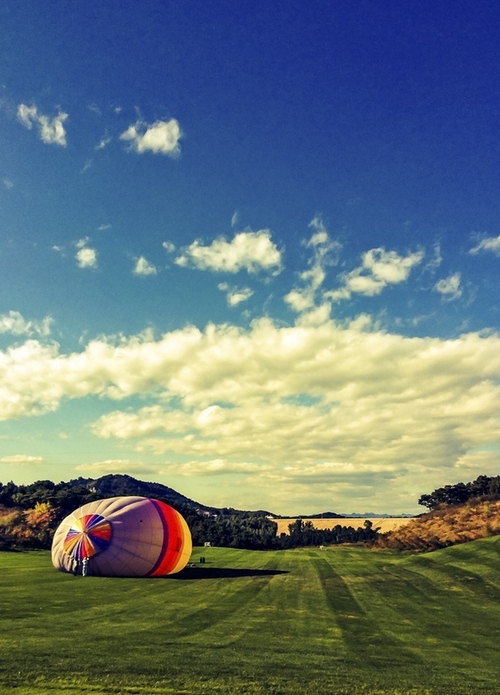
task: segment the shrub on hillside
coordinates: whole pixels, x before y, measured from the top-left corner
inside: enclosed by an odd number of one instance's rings
[[[490,536],[500,534],[500,500],[492,501],[487,500],[440,508],[411,520],[406,525],[380,536],[375,542],[373,547],[380,548],[390,548],[399,550],[422,551],[433,550]]]
[[[422,495],[418,501],[419,504],[426,507],[431,510],[437,509],[442,506],[462,504],[470,500],[475,499],[486,498],[490,500],[496,500],[500,499],[500,476],[491,477],[484,475],[480,475],[476,480],[466,483],[460,482],[454,485],[448,485],[438,488],[429,494]]]
[[[21,547],[38,548],[50,548],[54,531],[57,524],[57,512],[48,502],[35,503],[33,508],[28,510],[4,508],[0,515],[0,549],[12,549]]]

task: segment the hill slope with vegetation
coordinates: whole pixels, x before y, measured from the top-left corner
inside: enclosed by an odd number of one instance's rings
[[[368,520],[352,519],[349,526],[346,519],[329,518],[329,528],[316,528],[314,521],[298,518],[288,525],[288,533],[284,533],[273,516],[262,510],[250,512],[226,508],[220,509],[199,504],[170,488],[161,484],[143,482],[126,475],[108,475],[95,480],[82,478],[56,484],[49,480],[39,481],[30,485],[0,484],[0,549],[31,548],[50,548],[52,537],[59,523],[69,514],[84,504],[100,499],[125,495],[136,495],[156,498],[167,503],[179,511],[187,521],[195,546],[209,543],[213,545],[236,548],[265,550],[350,543],[374,543],[376,547],[387,547],[404,550],[431,550],[500,533],[500,477],[481,476],[472,482],[445,486],[421,497],[419,502],[431,511],[411,521],[404,520],[404,527],[382,535],[377,533],[378,524]]]
[[[475,481],[442,487],[420,498],[419,503],[429,507],[429,512],[411,520],[403,526],[379,536],[373,547],[383,547],[404,550],[420,551],[433,550],[480,539],[500,534],[500,477],[479,476]]]
[[[182,514],[188,523],[195,547],[207,543],[218,546],[246,549],[264,550],[308,546],[371,541],[377,536],[371,525],[367,526],[356,520],[352,526],[336,526],[332,520],[331,529],[316,530],[311,524],[296,520],[289,526],[290,534],[278,533],[278,527],[272,515],[265,511],[243,511],[230,508],[218,508],[200,504],[162,484],[141,481],[127,475],[107,475],[97,479],[78,479],[56,484],[48,480],[38,481],[30,485],[0,484],[0,549],[31,548],[49,548],[53,534],[61,521],[69,514],[86,503],[105,498],[133,495],[151,497],[166,502]]]

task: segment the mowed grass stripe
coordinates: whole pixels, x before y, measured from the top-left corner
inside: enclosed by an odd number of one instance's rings
[[[303,661],[305,653],[322,651],[326,643],[331,652],[334,643],[338,649],[342,647],[339,628],[328,610],[321,588],[321,584],[314,566],[314,558],[317,552],[309,550],[291,550],[273,553],[273,560],[286,574],[278,576],[268,584],[260,597],[260,601],[252,609],[251,615],[247,616],[245,633],[240,640],[240,645],[243,650],[262,650],[262,637],[266,632],[272,636],[273,641],[272,652],[281,651],[289,656],[289,661],[293,662],[296,652]]]
[[[491,638],[497,636],[500,623],[499,592],[480,575],[484,570],[483,565],[476,562],[475,548],[479,548],[481,557],[498,557],[499,538],[477,544],[469,544],[467,572],[477,574],[480,586],[490,586],[486,594],[469,587],[470,593],[465,595],[453,590],[462,571],[453,566],[455,547],[439,552],[449,562],[442,562],[438,553],[424,556],[394,556],[392,562],[382,566],[383,573],[374,572],[368,585],[363,587],[361,600],[377,617],[379,624],[389,630],[391,625],[398,639],[413,647],[411,651],[422,656],[429,672],[435,677],[436,671],[442,671],[443,661],[448,665],[447,676],[451,693],[474,673],[478,674],[474,686],[478,692],[484,687],[494,693],[499,674],[498,663],[498,640]],[[468,553],[461,551],[465,560]],[[487,565],[485,572],[490,573]]]
[[[335,619],[341,630],[343,642],[349,655],[353,660],[375,668],[382,668],[387,661],[394,665],[411,662],[416,659],[414,652],[405,648],[403,642],[397,639],[392,631],[385,629],[378,616],[378,611],[373,611],[373,603],[367,611],[356,597],[355,584],[351,590],[349,579],[344,567],[340,568],[340,572],[335,571],[334,566],[325,560],[316,560],[315,565],[321,578],[329,607]],[[346,574],[346,580],[342,575]]]
[[[32,694],[93,693],[176,694],[265,695],[497,695],[500,676],[498,653],[500,623],[498,587],[500,537],[421,556],[404,556],[389,552],[346,547],[260,552],[216,548],[195,550],[194,560],[205,554],[206,567],[198,565],[177,578],[146,580],[74,577],[53,571],[48,553],[0,553],[0,693]]]

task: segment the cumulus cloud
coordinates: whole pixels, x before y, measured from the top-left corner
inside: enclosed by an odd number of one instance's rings
[[[478,244],[469,251],[470,254],[475,255],[481,252],[490,252],[497,256],[500,256],[500,236],[495,237],[490,237],[482,239]]]
[[[139,120],[134,124],[130,125],[127,130],[120,135],[120,139],[126,141],[130,142],[131,149],[140,154],[148,151],[158,154],[162,154],[174,157],[180,155],[180,148],[179,141],[182,135],[178,121],[174,118],[169,121],[164,121],[158,120],[152,124],[148,124],[143,121]]]
[[[266,229],[255,232],[238,232],[230,242],[223,237],[216,238],[208,247],[197,240],[189,246],[175,259],[175,263],[180,266],[212,271],[217,272],[236,273],[243,269],[253,275],[261,271],[267,271],[277,275],[282,270],[281,252],[271,238],[270,231]]]
[[[43,462],[43,457],[39,456],[33,456],[22,454],[13,455],[0,457],[0,463],[14,465],[29,465],[41,463]]]
[[[275,504],[290,509],[291,499],[298,506],[306,487],[317,481],[318,500],[328,493],[331,502],[352,488],[358,500],[364,484],[374,505],[378,499],[408,499],[414,509],[424,478],[428,487],[454,479],[486,472],[475,467],[484,459],[469,455],[486,443],[497,443],[500,424],[500,335],[469,333],[456,339],[414,338],[378,331],[365,321],[342,324],[329,320],[317,325],[279,326],[263,318],[246,329],[225,325],[207,327],[203,332],[193,326],[167,333],[157,340],[150,334],[123,339],[95,339],[79,352],[62,353],[55,343],[45,345],[35,339],[0,352],[0,419],[9,419],[55,411],[64,400],[95,396],[117,402],[139,394],[158,401],[137,410],[116,408],[97,420],[91,429],[96,437],[129,441],[139,456],[168,456],[187,464],[179,476],[212,471],[220,478],[248,473],[244,486],[260,489],[261,501],[273,502],[263,491],[272,490]],[[117,465],[104,461],[101,470]]]
[[[77,242],[76,246],[78,250],[75,256],[76,261],[79,268],[96,268],[98,264],[97,257],[97,251],[89,246],[88,247],[89,239],[85,238]]]
[[[32,320],[26,320],[18,311],[10,311],[8,314],[0,315],[0,333],[9,333],[16,336],[46,336],[50,335],[53,318],[48,316],[40,321]]]
[[[402,256],[395,251],[387,251],[383,248],[375,248],[363,253],[361,266],[342,276],[343,286],[337,290],[326,293],[325,296],[334,301],[349,299],[353,293],[368,296],[374,296],[380,294],[387,285],[398,284],[407,280],[413,267],[419,264],[424,256],[424,251],[419,251]]]
[[[462,291],[460,287],[461,277],[461,273],[457,272],[448,277],[440,280],[434,285],[434,290],[440,293],[445,301],[451,301],[458,298],[462,295]]]
[[[64,123],[68,117],[67,113],[59,111],[57,115],[51,119],[47,116],[38,112],[37,106],[28,106],[24,104],[19,104],[17,112],[18,121],[27,128],[31,130],[34,125],[37,129],[41,139],[44,143],[57,145],[65,147],[67,143]]]
[[[233,307],[237,306],[241,303],[248,300],[254,293],[252,289],[247,287],[240,288],[231,286],[227,283],[221,283],[218,285],[218,289],[226,293],[226,297],[228,305]]]
[[[135,275],[145,276],[156,275],[158,269],[143,256],[140,256],[136,261],[133,271]]]

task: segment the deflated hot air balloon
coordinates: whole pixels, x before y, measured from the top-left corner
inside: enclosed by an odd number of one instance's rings
[[[154,577],[169,575],[180,571],[186,566],[192,551],[191,535],[186,522],[179,512],[163,502],[143,497],[128,496],[105,499],[89,503],[79,508],[62,521],[55,533],[52,545],[52,563],[58,570],[99,576]]]

